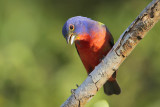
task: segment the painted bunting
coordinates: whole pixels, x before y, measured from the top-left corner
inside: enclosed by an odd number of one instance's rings
[[[112,36],[108,29],[107,28],[103,23],[96,21],[93,20],[89,18],[80,16],[76,16],[67,20],[63,27],[62,31],[63,35],[69,45],[69,43],[71,44],[75,43],[75,46],[80,57],[84,66],[86,69],[88,74],[94,70],[95,66],[97,66],[101,61],[107,54],[113,46],[114,45],[114,41]],[[118,94],[116,95],[120,94],[121,90],[116,80],[116,72],[115,72],[104,85],[104,91],[107,95]]]

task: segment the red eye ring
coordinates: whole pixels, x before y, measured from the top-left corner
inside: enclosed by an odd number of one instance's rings
[[[74,30],[74,26],[75,25],[71,24],[70,23],[69,28],[72,32]]]

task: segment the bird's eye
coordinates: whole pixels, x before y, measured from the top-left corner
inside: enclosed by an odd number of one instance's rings
[[[69,28],[72,32],[74,29],[74,25],[70,24],[69,27]]]

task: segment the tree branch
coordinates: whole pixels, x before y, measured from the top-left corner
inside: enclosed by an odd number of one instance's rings
[[[119,39],[107,55],[98,66],[96,66],[94,70],[89,74],[87,78],[72,94],[61,106],[62,107],[83,107],[98,91],[114,72],[118,69],[121,64],[127,57],[135,47],[144,37],[148,31],[150,31],[153,26],[159,21],[160,17],[160,0],[153,0],[140,14],[124,32],[120,37]]]

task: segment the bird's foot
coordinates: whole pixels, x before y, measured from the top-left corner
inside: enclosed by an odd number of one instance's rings
[[[104,56],[100,59],[99,60],[101,63],[105,57],[105,55],[102,55]]]

